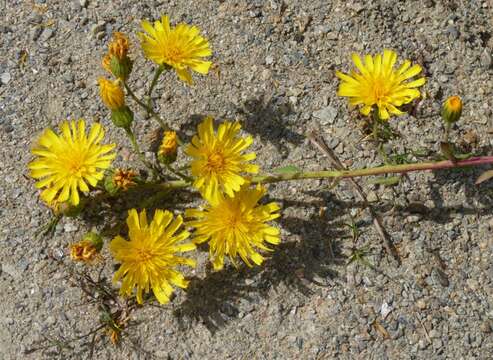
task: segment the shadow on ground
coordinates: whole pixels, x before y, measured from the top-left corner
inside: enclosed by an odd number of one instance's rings
[[[348,233],[340,224],[329,223],[317,215],[307,220],[291,217],[284,217],[279,221],[282,228],[300,237],[300,241],[286,242],[276,246],[271,256],[263,266],[251,268],[241,265],[239,269],[229,266],[222,271],[209,273],[204,279],[192,278],[187,290],[186,300],[173,312],[181,326],[185,329],[196,321],[202,322],[213,334],[227,323],[258,303],[259,298],[267,298],[270,292],[282,284],[292,292],[308,296],[312,293],[310,284],[327,287],[333,285],[332,280],[339,275],[334,268],[344,262],[340,247],[340,239]],[[207,251],[206,247],[202,250]]]

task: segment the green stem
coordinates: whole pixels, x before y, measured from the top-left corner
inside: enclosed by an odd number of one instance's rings
[[[254,176],[251,180],[252,183],[273,183],[287,181],[332,178],[351,178],[386,174],[393,173],[404,173],[416,171],[438,170],[490,164],[493,164],[493,156],[484,156],[482,157],[475,157],[455,162],[448,160],[436,162],[427,162],[408,164],[392,165],[388,165],[376,167],[351,170],[335,170],[307,172],[297,172],[274,175],[262,175]],[[189,186],[192,182],[183,180],[178,180],[155,184],[148,184],[149,187],[168,188],[183,188]]]
[[[138,105],[145,109],[159,124],[164,130],[170,130],[169,126],[165,123],[163,119],[150,107],[148,106],[137,97],[126,82],[124,82],[124,84],[125,88],[128,93]]]
[[[159,65],[156,69],[153,79],[149,88],[147,96],[148,96],[147,107],[148,109],[152,109],[151,98],[153,90],[160,76],[163,72],[165,69],[164,65]]]
[[[449,143],[449,135],[451,127],[451,122],[445,121],[445,125],[444,140],[445,143]]]

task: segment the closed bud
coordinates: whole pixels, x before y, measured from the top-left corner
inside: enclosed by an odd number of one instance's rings
[[[114,125],[121,128],[126,129],[126,130],[131,128],[130,127],[133,121],[134,115],[133,117],[133,112],[126,106],[123,107],[115,110],[112,110],[111,114],[111,118]]]
[[[114,195],[118,192],[118,188],[114,182],[113,179],[115,172],[115,170],[111,170],[106,173],[106,174],[104,178],[103,183],[104,188],[109,195]]]
[[[110,69],[112,74],[117,78],[124,80],[126,80],[130,74],[132,70],[133,63],[132,62],[129,57],[124,57],[123,59],[119,59],[118,57],[113,55],[111,58],[110,63]]]
[[[102,237],[98,234],[94,232],[89,232],[84,236],[82,240],[84,241],[88,241],[95,247],[98,252],[101,251],[101,250],[103,246],[103,241]]]
[[[456,122],[460,118],[462,111],[462,99],[458,96],[452,96],[445,100],[443,105],[441,114],[442,118],[445,122],[451,123]]]

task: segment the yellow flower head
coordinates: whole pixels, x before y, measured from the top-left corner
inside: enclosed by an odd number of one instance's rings
[[[103,245],[103,240],[98,234],[93,232],[90,232],[85,235],[83,239],[77,243],[71,244],[70,249],[71,250],[70,255],[71,259],[75,261],[79,261],[89,263],[94,261],[99,257],[99,253]]]
[[[77,261],[89,263],[94,261],[98,254],[96,247],[89,241],[84,240],[70,245],[70,256],[72,260]]]
[[[202,243],[208,241],[211,260],[216,271],[223,268],[225,256],[229,256],[235,266],[235,259],[239,256],[248,266],[252,266],[251,261],[259,266],[265,259],[255,249],[272,250],[265,246],[265,242],[272,244],[280,244],[280,231],[276,228],[265,223],[281,216],[277,211],[281,208],[274,202],[264,205],[257,205],[259,200],[267,191],[259,185],[255,189],[246,184],[232,198],[221,195],[217,201],[212,201],[204,210],[192,209],[187,210],[185,216],[197,219],[186,224],[195,227],[194,243]]]
[[[129,41],[126,35],[120,32],[113,32],[113,38],[109,45],[109,49],[107,54],[103,57],[102,64],[103,68],[112,74],[111,61],[113,56],[118,58],[119,62],[123,62],[127,56],[129,47]]]
[[[247,162],[256,159],[256,153],[241,154],[241,153],[253,143],[253,138],[249,136],[243,138],[237,136],[242,126],[237,122],[225,122],[219,125],[216,135],[213,128],[213,119],[207,116],[202,123],[198,125],[198,135],[193,136],[191,144],[188,145],[185,152],[193,158],[191,162],[191,171],[195,179],[193,186],[200,190],[203,196],[208,200],[215,200],[219,197],[219,193],[223,191],[231,197],[234,196],[234,192],[239,190],[246,180],[240,175],[242,172],[257,173],[259,169],[257,165],[250,164]]]
[[[391,115],[400,115],[404,113],[396,107],[409,103],[414,99],[420,97],[420,92],[416,89],[426,83],[424,77],[408,82],[406,80],[411,79],[422,71],[421,66],[415,65],[411,66],[411,62],[407,59],[397,70],[393,69],[397,59],[397,55],[394,51],[388,50],[384,50],[383,55],[379,54],[373,57],[370,55],[366,55],[363,62],[358,54],[353,54],[352,59],[358,71],[353,71],[348,75],[337,71],[336,74],[342,81],[337,94],[340,96],[349,97],[349,101],[351,105],[362,105],[360,112],[366,116],[370,113],[375,104],[378,109],[378,115],[381,120],[388,120]]]
[[[57,135],[52,129],[46,129],[39,138],[38,144],[31,152],[38,157],[27,166],[31,171],[31,176],[36,179],[42,179],[36,183],[36,188],[46,188],[41,194],[41,198],[45,203],[50,204],[54,201],[61,203],[69,200],[72,205],[77,206],[80,200],[78,191],[89,192],[88,184],[94,187],[104,176],[104,170],[108,168],[116,155],[110,152],[115,146],[115,144],[100,145],[105,133],[100,123],[93,123],[88,135],[85,130],[85,120],[63,122],[60,127],[61,135]]]
[[[113,35],[113,39],[111,43],[109,45],[109,54],[116,56],[119,60],[123,60],[127,55],[129,47],[129,43],[128,39],[126,35],[120,32],[114,32]]]
[[[175,131],[165,131],[163,139],[158,151],[158,155],[164,156],[176,154],[178,144],[177,139],[177,135]]]
[[[156,210],[153,219],[149,225],[145,209],[139,214],[133,209],[128,212],[127,222],[130,242],[119,236],[115,237],[110,244],[110,251],[117,262],[121,263],[120,267],[114,276],[114,282],[122,279],[120,294],[126,296],[131,296],[135,287],[137,300],[140,305],[143,301],[142,292],[148,292],[150,287],[158,301],[162,304],[167,303],[173,291],[172,284],[185,289],[188,284],[184,277],[175,267],[182,264],[190,266],[195,266],[194,260],[176,256],[175,252],[185,252],[195,249],[195,245],[191,243],[178,244],[189,237],[189,232],[183,231],[178,234],[174,235],[183,222],[181,215],[173,220],[173,215],[168,211]]]
[[[116,187],[117,188],[123,190],[127,190],[131,187],[136,185],[135,181],[134,180],[137,175],[136,171],[130,170],[116,169],[113,175],[113,182]]]
[[[191,26],[184,24],[179,24],[174,28],[171,29],[168,16],[162,16],[161,21],[155,21],[153,26],[149,21],[145,20],[141,21],[141,26],[146,33],[138,33],[142,48],[146,57],[157,64],[167,64],[175,69],[180,79],[192,85],[192,77],[189,68],[201,74],[207,74],[212,63],[209,61],[205,61],[201,58],[213,55],[208,41],[199,34],[200,30],[195,26]]]
[[[101,77],[98,79],[100,91],[100,96],[105,106],[111,110],[117,110],[122,108],[125,106],[125,102],[123,90],[120,85],[119,80],[113,81],[108,80],[103,77]]]
[[[442,107],[442,117],[444,121],[451,122],[449,123],[455,122],[460,118],[462,111],[462,101],[460,97],[458,96],[452,96],[448,98],[447,98]]]

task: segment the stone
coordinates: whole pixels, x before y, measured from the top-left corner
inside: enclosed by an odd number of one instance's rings
[[[325,125],[332,124],[337,116],[338,112],[337,109],[329,105],[329,106],[326,107],[317,111],[313,112],[313,116],[319,120],[321,125]]]
[[[32,41],[36,41],[42,33],[43,29],[39,27],[35,27],[31,29],[30,34],[30,38]]]
[[[480,61],[481,65],[484,69],[488,69],[491,67],[492,63],[492,57],[490,51],[487,49],[485,49],[482,53],[480,57]]]
[[[79,3],[82,8],[86,8],[88,4],[88,0],[79,0]]]
[[[51,28],[45,28],[42,32],[39,38],[41,41],[46,41],[50,39],[54,34],[54,30]]]
[[[91,28],[90,32],[93,37],[94,37],[99,33],[104,32],[105,30],[106,25],[104,21],[101,21],[96,24],[94,24]]]
[[[10,82],[11,78],[11,77],[10,73],[6,72],[4,73],[0,76],[0,80],[2,84],[6,85]]]
[[[72,223],[68,222],[63,227],[65,232],[74,232],[78,230],[78,226]]]
[[[274,60],[273,56],[270,55],[265,58],[265,63],[266,65],[270,65],[274,64]]]

